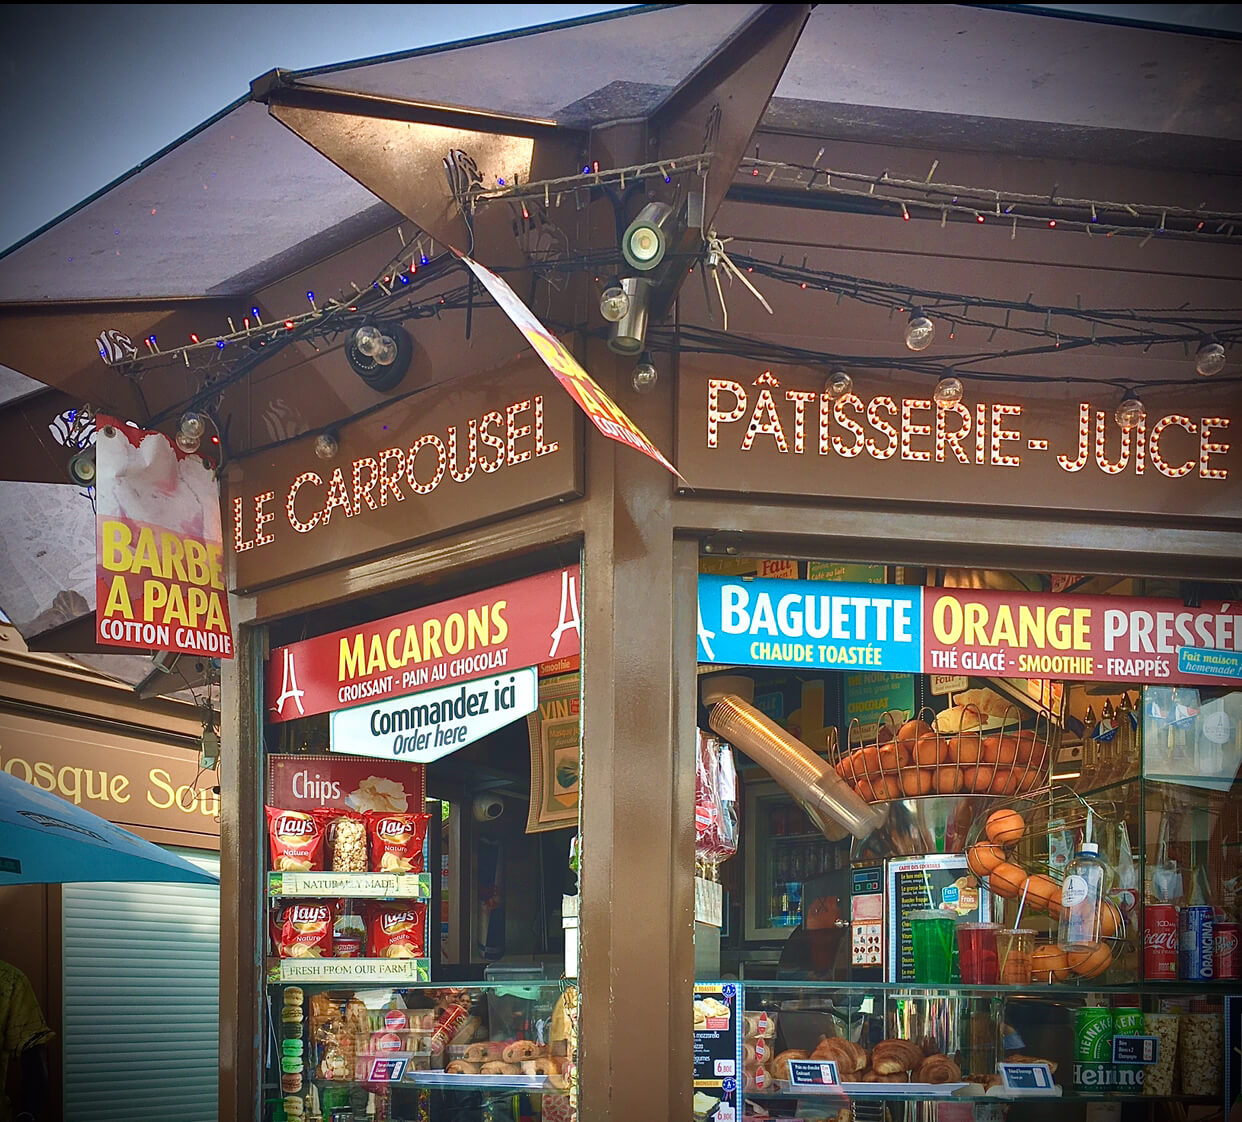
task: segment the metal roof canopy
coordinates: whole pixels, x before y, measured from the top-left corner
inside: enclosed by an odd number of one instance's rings
[[[814,136],[1146,164],[1170,164],[1206,172],[1242,169],[1242,44],[1236,40],[964,5],[819,5],[812,13],[760,127]],[[394,220],[394,211],[271,119],[263,106],[242,100],[0,258],[0,302],[243,295]],[[541,29],[290,74],[292,80],[383,97],[545,119],[576,129],[648,114],[756,11],[759,6],[682,5],[644,8]]]

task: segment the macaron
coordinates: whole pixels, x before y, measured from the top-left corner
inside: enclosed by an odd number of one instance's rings
[[[304,1001],[304,993],[301,987],[292,986],[285,989],[283,996],[283,1003],[287,1006],[301,1006]]]
[[[300,1023],[303,1018],[303,1013],[301,1007],[295,1006],[286,1006],[282,1008],[281,1015],[282,1022],[289,1023]]]
[[[287,1094],[293,1094],[302,1090],[303,1075],[299,1072],[297,1073],[286,1073],[282,1075],[281,1082],[281,1090]],[[298,1101],[300,1105],[300,1099]]]
[[[305,1105],[301,1097],[290,1093],[284,1100],[284,1107],[286,1115],[291,1118],[301,1118],[304,1113]]]
[[[300,1038],[282,1040],[282,1052],[284,1056],[302,1056],[304,1048],[304,1041]]]
[[[301,1056],[295,1056],[283,1055],[281,1061],[281,1068],[283,1073],[300,1073],[303,1068],[303,1060]]]

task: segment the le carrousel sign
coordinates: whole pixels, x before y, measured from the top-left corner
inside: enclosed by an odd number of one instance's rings
[[[1000,508],[1165,515],[1229,521],[1242,517],[1242,443],[1236,431],[1242,420],[1223,392],[1144,391],[1148,415],[1139,425],[1125,431],[1115,421],[1118,391],[1091,389],[1080,397],[1045,396],[1003,385],[969,383],[967,398],[943,407],[932,401],[930,384],[892,375],[856,377],[854,392],[835,399],[824,393],[824,380],[804,370],[763,371],[727,358],[711,369],[684,367],[679,379],[676,450],[677,466],[694,491],[845,498]]]
[[[247,459],[232,471],[226,499],[227,549],[234,559],[234,589],[244,591],[338,563],[385,552],[415,542],[582,494],[581,416],[543,367],[532,360],[514,369],[480,375],[403,399],[340,428],[338,455],[327,462],[316,458],[309,437]]]

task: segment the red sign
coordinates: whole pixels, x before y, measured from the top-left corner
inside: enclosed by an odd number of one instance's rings
[[[530,311],[504,280],[468,257],[461,258],[528,341],[548,368],[600,432],[609,438],[637,449],[684,481],[679,473],[657,447],[577,361],[563,344]]]
[[[182,453],[166,435],[126,425],[102,414],[97,419],[96,459],[97,639],[101,645],[233,658],[233,648],[222,569],[223,548],[218,484],[211,468],[199,456]]]
[[[425,796],[425,775],[423,765],[361,757],[294,754],[269,756],[267,804],[286,810],[310,811],[327,808],[344,808],[361,812],[374,811],[381,813],[422,813]]]
[[[280,722],[478,678],[502,669],[524,668],[580,654],[579,567],[575,565],[273,650],[266,669],[266,707],[268,721]]]
[[[960,589],[927,588],[924,592],[924,668],[931,673],[954,672],[982,676],[1158,683],[1223,682],[1222,677],[1179,670],[1179,650],[1209,648],[1227,653],[1242,650],[1242,602],[1208,602],[1190,609],[1179,601],[1107,596],[1061,596]]]

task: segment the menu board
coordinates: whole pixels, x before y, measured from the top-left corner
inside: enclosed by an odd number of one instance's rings
[[[704,1117],[714,1122],[740,1122],[742,1117],[743,1059],[743,989],[739,983],[695,983],[694,988],[694,1098],[693,1109],[696,1118]]]
[[[959,919],[991,920],[991,902],[987,890],[967,868],[965,855],[957,854],[939,854],[912,858],[892,859],[887,862],[888,936],[888,954],[887,981],[914,981],[913,957],[909,916],[911,912],[926,909],[944,909],[956,913]]]
[[[848,727],[851,746],[874,740],[885,713],[894,713],[895,729],[913,714],[915,703],[914,678],[907,674],[895,674],[883,672],[866,672],[845,675],[845,720]]]

